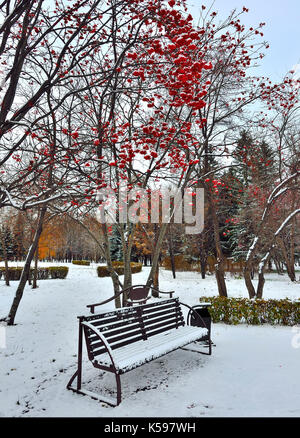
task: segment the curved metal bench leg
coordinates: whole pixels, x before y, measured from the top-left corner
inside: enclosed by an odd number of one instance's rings
[[[114,407],[119,405],[121,402],[121,382],[120,375],[116,371],[114,372],[116,380],[116,398],[108,397],[108,396],[93,392],[88,390],[82,389],[81,384],[81,379],[82,367],[80,366],[72,376],[69,381],[66,387],[67,389],[79,394],[83,395],[87,395],[96,400],[104,402]],[[77,384],[75,384],[75,387],[72,387],[72,384],[77,377]],[[98,368],[100,367],[95,367]]]
[[[78,368],[71,378],[68,383],[66,387],[67,389],[71,389],[71,386],[74,380],[78,375]]]
[[[121,402],[121,386],[120,375],[116,374],[115,375],[116,379],[117,391],[117,396],[115,397],[111,397],[104,395],[103,394],[90,391],[83,388],[81,388],[81,383],[76,387],[72,387],[73,380],[77,377],[78,379],[78,369],[73,376],[71,378],[67,385],[67,389],[72,391],[78,394],[85,395],[87,395],[93,399],[106,403],[111,406],[115,407],[119,405]]]
[[[121,402],[121,382],[120,375],[116,373],[115,375],[116,379],[117,391],[117,404],[118,406]]]

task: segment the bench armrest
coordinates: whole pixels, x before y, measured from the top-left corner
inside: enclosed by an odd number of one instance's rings
[[[103,344],[109,355],[112,362],[113,367],[116,368],[115,363],[113,351],[110,346],[105,337],[96,327],[94,327],[91,323],[83,321],[81,324],[87,327],[95,333],[99,338]]]
[[[103,301],[98,303],[94,303],[86,306],[88,308],[90,308],[91,313],[94,313],[94,308],[101,305],[105,304],[119,297],[123,292],[123,290],[118,293],[119,294],[114,295],[111,297]]]
[[[174,291],[162,291],[155,288],[151,286],[151,289],[155,291],[159,294],[159,293],[164,294],[169,294],[169,297],[172,298],[174,293],[176,292]]]
[[[188,308],[189,310],[190,308],[190,311],[194,312],[196,316],[196,318],[200,319],[206,328],[206,325],[202,317],[198,314],[194,308],[184,303],[180,302],[178,303]],[[188,322],[187,320],[187,325],[189,325]]]
[[[91,313],[95,313],[94,312],[95,307],[102,305],[114,300],[131,289],[132,287],[133,286],[123,289],[117,294],[101,302],[87,305],[86,307],[89,308]],[[149,289],[151,289],[155,291],[159,294],[169,294],[169,297],[172,298],[175,291],[161,291],[149,285]],[[143,303],[152,297],[151,296],[150,294],[149,296],[144,298],[140,300],[133,300],[127,299],[126,301],[130,303],[136,304]],[[135,285],[138,286],[140,285]]]

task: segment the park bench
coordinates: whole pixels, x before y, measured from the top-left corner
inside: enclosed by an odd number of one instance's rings
[[[209,353],[204,353],[199,349],[197,343],[208,334],[208,330],[202,327],[186,325],[184,319],[181,306],[185,306],[192,311],[192,307],[179,302],[178,297],[135,306],[125,307],[92,315],[78,317],[79,321],[78,364],[76,371],[68,383],[67,388],[80,394],[87,395],[113,406],[119,405],[121,401],[121,384],[120,375],[125,373],[175,350],[181,348],[205,354],[211,354],[210,329],[209,333]],[[115,374],[117,390],[116,399],[98,394],[88,390],[82,389],[82,359],[83,337],[86,344],[88,358],[96,368]],[[72,387],[72,382],[77,379],[76,387]],[[200,318],[197,313],[194,318]],[[188,344],[198,342],[192,346]]]
[[[147,300],[151,298],[153,294],[158,297],[162,294],[167,294],[171,298],[173,297],[174,291],[163,291],[159,290],[152,286],[142,285],[134,285],[127,288],[123,289],[117,294],[99,303],[95,303],[87,305],[91,313],[95,313],[95,308],[102,305],[114,300],[120,296],[122,296],[123,300],[123,307],[131,306],[137,304],[145,304]]]

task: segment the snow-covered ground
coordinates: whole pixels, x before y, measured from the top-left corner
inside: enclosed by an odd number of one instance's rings
[[[178,350],[121,376],[123,399],[122,404],[115,408],[66,390],[66,384],[76,368],[77,338],[77,316],[87,314],[86,305],[106,299],[112,294],[111,279],[97,277],[95,266],[78,266],[69,264],[69,274],[65,280],[45,280],[39,282],[39,288],[34,290],[27,286],[16,319],[16,325],[11,327],[0,326],[0,416],[71,417],[93,416],[100,417],[197,417],[208,416],[231,417],[300,416],[300,384],[299,380],[300,338],[298,328],[283,327],[212,324],[212,337],[215,345],[212,356],[204,356],[196,353]],[[217,295],[216,281],[212,275],[203,281],[198,273],[178,273],[175,281],[170,272],[161,270],[160,289],[165,290],[174,290],[181,301],[191,305],[197,305],[200,296]],[[264,298],[300,298],[300,284],[290,282],[286,276],[267,273]],[[108,394],[115,389],[114,375],[94,369],[85,357],[83,381],[90,390],[105,390]],[[0,317],[6,315],[12,300],[17,283],[12,281],[9,288],[0,279]],[[227,283],[229,296],[247,296],[243,280],[228,276]],[[134,284],[140,284],[145,282],[149,268],[143,268],[142,272],[134,275]],[[108,303],[102,310],[112,309],[114,304]]]

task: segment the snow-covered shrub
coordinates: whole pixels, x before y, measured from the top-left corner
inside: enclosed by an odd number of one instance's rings
[[[77,265],[91,266],[90,265],[90,261],[82,260],[74,260],[73,259],[72,264]]]
[[[20,280],[21,275],[23,267],[10,267],[8,271],[9,275],[9,280],[13,281],[17,281]],[[0,270],[0,279],[2,278],[2,274],[5,281],[6,272],[4,267],[1,267]]]
[[[118,275],[123,275],[124,273],[124,262],[113,262],[113,265],[114,269]],[[98,277],[106,277],[110,275],[107,266],[99,266],[98,265],[97,270]],[[130,264],[132,273],[136,273],[141,272],[142,268],[142,263],[131,262]]]
[[[275,324],[292,326],[298,324],[300,320],[300,301],[293,301],[286,298],[280,300],[270,299],[266,300],[260,299],[252,300],[245,298],[208,297],[201,297],[200,300],[205,302],[209,301],[212,305],[209,309],[213,322],[223,322],[229,324],[236,324],[243,323],[257,325],[263,324],[265,323],[275,325]]]
[[[65,279],[68,273],[68,267],[60,266],[54,266],[52,267],[39,267],[37,271],[37,279],[40,280],[52,278],[53,279]],[[23,268],[21,267],[9,267],[9,281],[19,281],[20,279]],[[0,280],[3,274],[5,280],[5,268],[1,266],[0,271]],[[29,274],[32,280],[34,274],[34,270],[32,267]]]
[[[69,269],[68,267],[63,266],[59,266],[57,267],[49,267],[48,270],[49,268],[50,277],[53,279],[65,279],[68,273]]]

